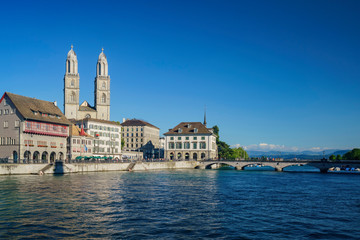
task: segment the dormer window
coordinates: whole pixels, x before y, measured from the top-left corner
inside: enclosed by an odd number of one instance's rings
[[[180,127],[178,130],[179,133],[182,133],[182,129]]]
[[[198,129],[196,128],[194,128],[194,133],[198,133]]]

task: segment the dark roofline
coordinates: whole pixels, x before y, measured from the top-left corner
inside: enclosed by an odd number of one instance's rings
[[[143,120],[137,119],[133,118],[135,119],[131,119],[124,121],[126,122],[121,123],[122,126],[146,126],[155,128],[160,130],[161,129]],[[132,121],[135,124],[131,124]]]

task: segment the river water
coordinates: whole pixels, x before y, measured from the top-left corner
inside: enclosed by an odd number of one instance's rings
[[[360,175],[305,173],[263,172],[224,170],[177,170],[175,171],[115,172],[78,174],[55,176],[51,175],[37,176],[0,176],[0,239],[41,238],[57,238],[146,239],[324,239],[360,239]]]

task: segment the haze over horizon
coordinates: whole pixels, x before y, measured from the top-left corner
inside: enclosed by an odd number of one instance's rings
[[[204,109],[206,104],[208,127],[219,125],[221,140],[233,146],[241,146],[253,150],[271,150],[292,151],[334,149],[349,149],[360,146],[360,107],[360,49],[359,45],[360,1],[160,1],[74,1],[51,2],[43,1],[9,1],[2,4],[0,19],[3,23],[0,41],[2,56],[0,63],[3,76],[0,89],[1,93],[8,92],[50,101],[56,101],[63,111],[63,83],[66,56],[72,43],[78,58],[80,79],[80,102],[86,100],[92,105],[96,62],[102,47],[108,59],[111,82],[111,120],[120,121],[124,118],[136,118],[145,120],[160,128],[162,134],[180,122],[203,121]]]

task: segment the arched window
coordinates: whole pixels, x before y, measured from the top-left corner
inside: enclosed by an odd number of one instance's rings
[[[105,75],[105,63],[102,63],[102,74],[100,75]]]
[[[88,114],[84,117],[87,118],[91,118],[90,114]]]
[[[106,87],[106,83],[104,81],[102,84],[102,89],[104,89],[105,91]]]
[[[101,68],[101,63],[98,64],[99,70],[98,74],[101,75],[101,70],[102,66]]]
[[[107,95],[103,94],[101,100],[102,103],[106,103],[106,96]]]
[[[75,83],[74,80],[71,80],[71,87],[74,87]]]
[[[76,61],[72,60],[72,73],[75,73],[75,62]]]
[[[70,102],[75,102],[75,96],[76,98],[75,93],[76,92],[72,92],[70,96]]]
[[[67,64],[67,70],[69,74],[70,72],[70,61],[68,59]]]

